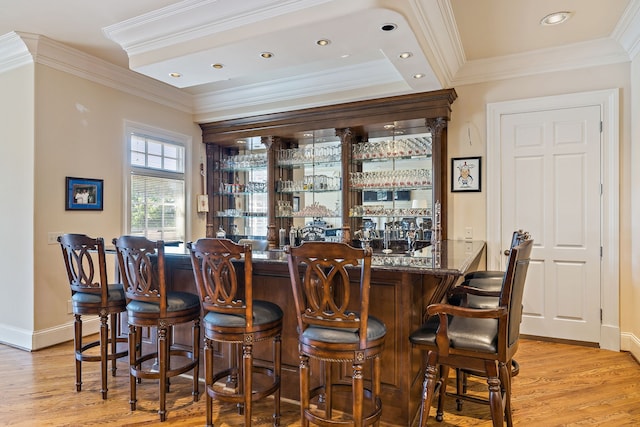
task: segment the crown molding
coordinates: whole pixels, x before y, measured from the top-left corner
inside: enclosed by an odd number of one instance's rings
[[[631,59],[640,54],[640,0],[631,0],[631,1],[618,23],[612,35],[613,39],[619,42],[628,53]]]
[[[558,48],[544,49],[536,51],[478,60],[468,61],[464,64],[455,76],[452,82],[454,86],[479,83],[527,76],[552,72],[572,70],[618,63],[629,62],[629,56],[619,43],[610,38],[605,38],[597,40],[563,46]]]
[[[0,36],[0,73],[2,73],[25,65],[33,63],[33,57],[27,44],[17,32],[11,32],[4,35]]]
[[[466,60],[460,37],[457,28],[450,0],[411,0],[410,5],[414,17],[418,18],[412,25],[422,49],[428,59],[432,69],[443,87],[452,87],[452,82],[459,69],[464,65]]]
[[[256,109],[260,106],[286,101],[292,108],[298,108],[296,100],[323,97],[329,94],[337,94],[366,88],[371,91],[375,91],[383,85],[389,86],[389,81],[393,81],[393,92],[409,92],[411,88],[387,59],[381,59],[358,64],[327,72],[319,72],[284,78],[272,81],[268,86],[261,83],[252,84],[216,91],[194,96],[194,115],[216,116],[218,121],[219,116],[230,110],[248,108]]]
[[[445,87],[479,83],[526,76],[551,72],[577,69],[626,62],[640,53],[640,0],[632,0],[611,37],[554,48],[471,61],[467,61],[457,30],[450,0],[411,0],[412,6],[420,18],[418,21],[425,43],[423,47],[430,61],[432,68]]]
[[[0,57],[5,59],[0,64],[0,72],[30,63],[38,63],[114,89],[118,90],[191,114],[193,110],[193,99],[190,94],[165,84],[87,54],[41,35],[21,32],[12,32],[0,38]]]
[[[213,35],[293,12],[329,2],[334,0],[255,0],[251,2],[232,0],[185,0],[104,28],[103,32],[105,36],[117,43],[127,52],[130,58],[150,52]]]

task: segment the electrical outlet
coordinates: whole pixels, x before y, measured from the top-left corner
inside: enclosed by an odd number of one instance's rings
[[[472,227],[465,227],[464,235],[464,239],[467,240],[471,240],[473,237],[473,232]]]
[[[47,239],[47,244],[51,245],[58,244],[57,240],[58,236],[62,235],[64,233],[62,232],[48,232]]]

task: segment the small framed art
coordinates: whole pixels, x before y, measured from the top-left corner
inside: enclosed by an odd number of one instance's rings
[[[103,180],[99,179],[94,179],[70,177],[66,177],[66,183],[65,210],[92,210],[103,211]]]
[[[452,158],[451,171],[451,192],[481,192],[481,157],[465,157],[463,158]]]

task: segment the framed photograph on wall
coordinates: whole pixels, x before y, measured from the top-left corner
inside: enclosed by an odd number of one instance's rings
[[[451,192],[481,192],[481,157],[464,157],[462,158],[452,158],[451,162]]]
[[[66,185],[65,210],[90,210],[103,211],[103,180],[99,179],[94,179],[70,177],[66,177]]]

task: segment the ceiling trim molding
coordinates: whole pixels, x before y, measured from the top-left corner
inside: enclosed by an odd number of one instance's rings
[[[402,78],[394,67],[389,65],[387,59],[383,59],[341,68],[339,71],[312,73],[298,76],[279,79],[272,82],[267,86],[262,83],[258,83],[216,91],[194,96],[194,114],[206,114],[247,107],[254,108],[261,105],[293,100],[367,88],[374,88],[387,83],[393,78],[394,89],[408,91],[412,88]],[[339,74],[340,78],[336,80],[334,76]]]
[[[603,38],[597,40],[573,44],[560,47],[485,59],[469,61],[464,64],[451,82],[453,86],[473,84],[540,74],[551,72],[564,71],[626,62],[630,61],[629,55],[620,44],[611,38]]]
[[[628,53],[631,59],[640,54],[640,0],[632,0],[629,4],[623,15],[619,21],[612,35],[613,39],[619,42]]]
[[[260,0],[261,5],[256,8],[255,1],[251,3],[234,0],[223,7],[220,0],[186,0],[104,28],[103,32],[107,37],[120,45],[128,54],[130,58],[134,56],[213,35],[257,22],[326,3],[333,0]],[[211,17],[218,17],[212,21]]]
[[[25,42],[17,32],[11,32],[4,35],[0,36],[0,73],[1,73],[26,65],[33,63],[34,60],[29,48]]]
[[[416,36],[421,35],[417,37],[423,51],[427,57],[433,70],[443,87],[451,87],[458,70],[467,62],[457,28],[450,0],[411,0],[410,4],[413,11],[413,15],[420,18],[411,22],[416,29]],[[407,18],[414,18],[407,13]]]
[[[188,113],[193,113],[193,99],[192,95],[124,68],[120,67],[38,34],[16,32],[14,37],[9,37],[6,44],[0,37],[0,52],[5,54],[5,46],[13,52],[14,64],[31,62],[45,65],[63,72],[118,90]]]

